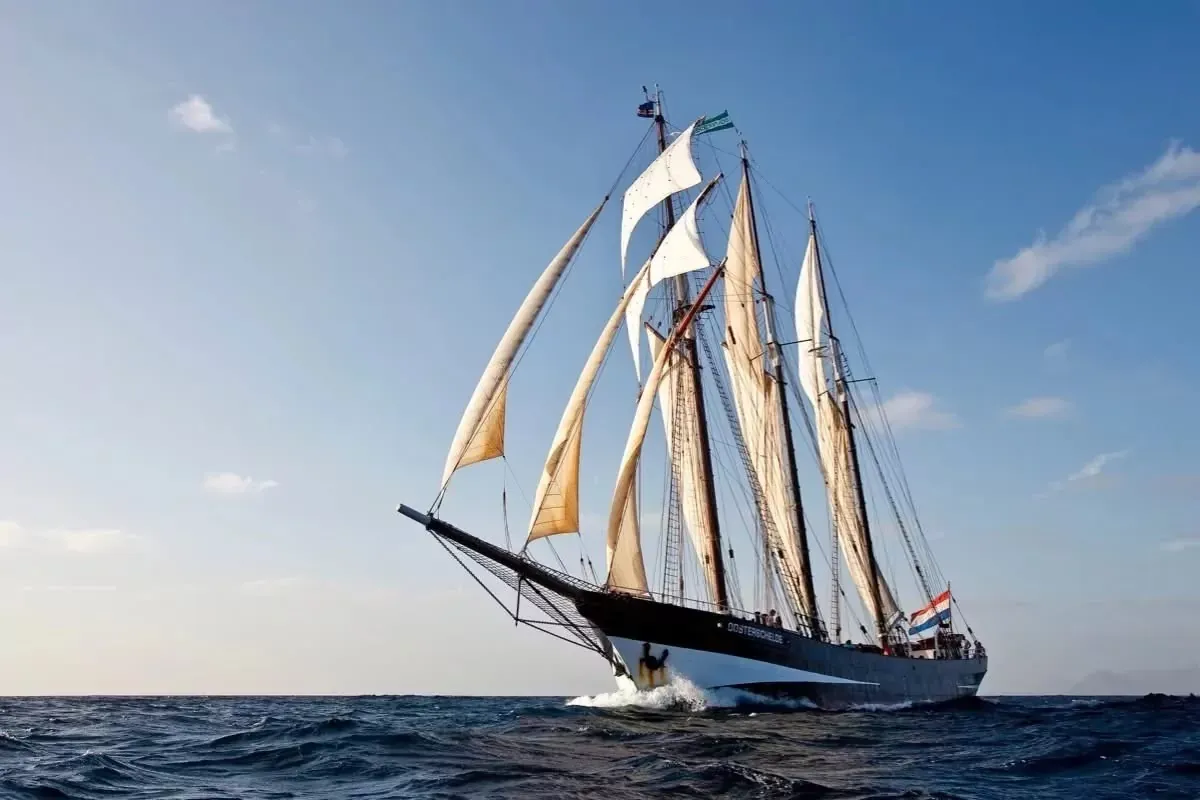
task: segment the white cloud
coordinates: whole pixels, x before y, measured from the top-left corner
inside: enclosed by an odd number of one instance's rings
[[[44,534],[50,539],[57,542],[62,548],[72,553],[87,554],[100,554],[126,549],[136,542],[137,537],[117,529],[76,529],[51,531]]]
[[[228,472],[222,473],[212,473],[206,476],[202,486],[208,491],[221,494],[236,494],[259,493],[279,486],[278,482],[271,480],[256,481],[250,477]]]
[[[1101,454],[1092,459],[1079,470],[1068,477],[1067,481],[1072,482],[1096,477],[1102,473],[1106,465],[1115,460],[1125,457],[1129,451],[1120,451]]]
[[[1072,410],[1072,404],[1064,398],[1051,396],[1031,398],[1007,409],[1005,413],[1009,415],[1029,419],[1060,418],[1064,417]]]
[[[1067,360],[1069,354],[1071,339],[1065,339],[1054,343],[1046,347],[1043,353],[1044,360],[1049,364],[1055,365],[1059,365],[1063,363]]]
[[[25,538],[25,532],[21,525],[15,522],[0,520],[0,547],[9,547],[18,546],[22,544]]]
[[[1178,539],[1162,543],[1160,549],[1166,552],[1173,553],[1177,553],[1192,549],[1200,549],[1200,538],[1188,538],[1184,539]]]
[[[987,278],[987,296],[997,300],[1015,299],[1043,284],[1065,267],[1086,267],[1126,252],[1158,225],[1189,213],[1200,206],[1200,153],[1172,141],[1162,157],[1141,171],[1103,189],[1050,241],[1041,233],[1034,242],[1011,258],[996,261]]]
[[[1128,455],[1128,450],[1100,454],[1089,461],[1081,468],[1067,477],[1066,479],[1053,482],[1046,491],[1034,496],[1038,498],[1045,498],[1066,488],[1070,484],[1094,480],[1102,474],[1109,463]]]
[[[198,133],[233,134],[233,129],[229,121],[216,115],[211,104],[200,95],[191,95],[188,99],[178,104],[169,110],[168,117],[176,125]]]
[[[904,391],[883,402],[882,412],[893,429],[914,429],[943,430],[959,427],[960,423],[953,413],[937,408],[936,398],[929,393],[913,391]],[[867,409],[866,415],[878,417],[881,409]]]

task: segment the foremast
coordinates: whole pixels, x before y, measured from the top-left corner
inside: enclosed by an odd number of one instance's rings
[[[707,418],[694,329],[689,326],[681,332],[679,346],[683,353],[684,368],[688,374],[686,379],[691,381],[695,408],[695,420],[700,460],[701,481],[704,487],[702,512],[706,518],[707,539],[704,553],[699,554],[712,574],[713,601],[722,612],[728,612],[730,608],[719,524],[717,501]],[[693,309],[687,273],[673,276],[675,303],[672,318],[673,324],[677,324]],[[660,90],[655,97],[654,115],[659,153],[666,152],[666,122],[662,110],[662,96]],[[676,220],[672,198],[668,196],[662,202],[665,220],[662,238],[674,227]]]

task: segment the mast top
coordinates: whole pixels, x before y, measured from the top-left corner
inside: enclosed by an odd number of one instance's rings
[[[809,218],[810,225],[815,223],[814,209],[814,205],[810,196],[807,201],[808,218]]]

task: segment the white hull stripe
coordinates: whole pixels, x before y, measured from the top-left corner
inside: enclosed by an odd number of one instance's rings
[[[650,656],[656,661],[662,658],[664,650],[668,651],[665,661],[665,672],[659,671],[651,675],[644,666],[638,669],[644,653],[644,642],[617,637],[609,637],[633,679],[640,685],[649,682],[660,686],[671,676],[681,676],[704,689],[762,683],[809,683],[879,685],[873,682],[858,681],[732,655],[651,643]]]

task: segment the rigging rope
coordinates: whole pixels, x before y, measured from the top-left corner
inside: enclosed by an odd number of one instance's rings
[[[507,470],[505,470],[502,480],[502,511],[504,535],[505,535],[506,548],[511,552],[512,548],[509,526],[507,508]]]

